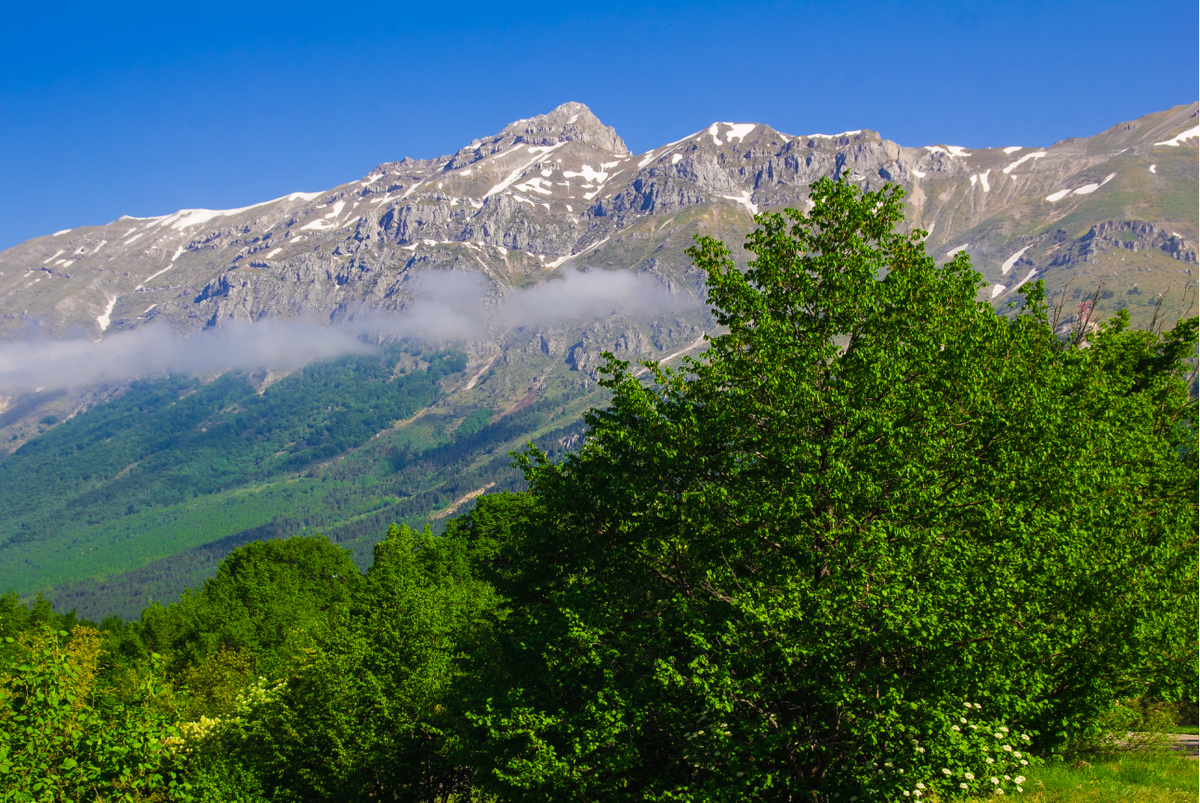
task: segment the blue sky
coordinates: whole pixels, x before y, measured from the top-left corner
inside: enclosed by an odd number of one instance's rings
[[[234,208],[299,190],[316,191],[359,177],[382,161],[440,155],[570,99],[586,103],[638,153],[717,121],[762,122],[795,134],[871,128],[904,145],[1031,146],[1092,134],[1124,120],[1198,99],[1197,2],[1056,2],[960,3],[884,2],[601,3],[243,3],[4,4],[0,51],[0,249],[60,229],[193,207]]]

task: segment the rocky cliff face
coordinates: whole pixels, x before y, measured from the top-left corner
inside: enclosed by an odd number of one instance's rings
[[[1153,250],[1172,261],[1153,263],[1157,272],[1186,271],[1196,261],[1196,104],[1154,114],[1091,137],[1040,148],[902,147],[870,131],[792,136],[759,124],[716,123],[685,138],[636,156],[582,104],[569,103],[437,159],[386,162],[360,179],[320,193],[300,193],[237,210],[183,210],[167,216],[116,221],[38,238],[0,253],[0,327],[9,332],[34,320],[57,336],[118,331],[158,320],[185,331],[237,320],[305,314],[333,317],[360,306],[399,311],[412,299],[405,283],[420,271],[451,268],[482,273],[496,292],[541,281],[566,264],[650,271],[671,287],[700,291],[682,253],[694,231],[714,227],[735,237],[752,227],[752,213],[804,204],[812,181],[849,172],[850,180],[868,188],[897,182],[907,190],[911,224],[930,231],[927,247],[940,257],[965,249],[993,286],[989,292],[1000,303],[1024,280],[1096,260],[1092,226],[1119,227],[1135,254]]]
[[[98,336],[159,322],[185,333],[238,321],[306,315],[334,321],[363,309],[399,312],[413,303],[412,279],[427,271],[463,270],[482,276],[493,297],[541,283],[568,267],[634,271],[678,295],[703,298],[702,282],[683,253],[697,232],[712,234],[735,244],[751,229],[755,212],[805,206],[812,181],[843,175],[867,189],[895,182],[907,191],[910,225],[928,231],[927,248],[940,260],[965,249],[990,285],[980,293],[1002,307],[1030,280],[1044,277],[1051,292],[1104,285],[1113,305],[1128,304],[1137,323],[1156,294],[1180,295],[1194,281],[1197,229],[1197,103],[1152,114],[1085,139],[1071,139],[1046,147],[975,148],[947,145],[903,147],[869,130],[795,136],[756,123],[718,123],[642,154],[634,154],[582,104],[568,103],[543,116],[518,121],[445,157],[384,163],[361,178],[320,193],[298,193],[233,211],[190,209],[155,218],[128,218],[39,237],[0,253],[0,334],[36,326],[52,337]],[[561,328],[539,334],[541,354],[587,369],[604,347],[651,355],[674,351],[693,340],[699,319],[675,324],[643,320],[638,338],[590,344],[587,332]],[[495,332],[472,349],[478,359],[508,349],[514,333]]]

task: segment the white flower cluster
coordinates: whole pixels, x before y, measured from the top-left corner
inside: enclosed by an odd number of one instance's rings
[[[182,723],[179,727],[180,737],[172,737],[166,742],[173,747],[178,747],[186,754],[195,753],[204,742],[218,734],[226,723],[225,719],[218,717],[210,718],[202,715],[199,720]]]
[[[876,792],[875,786],[892,786],[893,794],[900,793],[906,798],[917,798],[955,794],[982,795],[989,790],[991,795],[1003,795],[1009,792],[1024,792],[1025,776],[1016,774],[1014,770],[1029,766],[1029,760],[1014,743],[1018,740],[1026,745],[1032,741],[1028,734],[1014,734],[1006,725],[983,723],[979,725],[969,722],[968,717],[983,711],[979,703],[964,702],[966,716],[956,716],[957,724],[951,724],[942,737],[925,732],[930,737],[926,744],[915,738],[908,738],[909,752],[907,757],[897,755],[884,762],[882,770],[872,761],[868,794]]]
[[[282,692],[286,685],[286,681],[281,681],[273,685],[268,682],[266,678],[260,676],[248,686],[237,697],[235,701],[235,711],[239,714],[246,713],[259,706],[272,700]]]

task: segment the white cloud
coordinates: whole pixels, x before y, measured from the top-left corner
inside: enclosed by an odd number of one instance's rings
[[[451,271],[427,271],[414,278],[408,290],[413,300],[399,314],[365,310],[335,324],[309,319],[268,319],[253,323],[233,321],[185,337],[160,324],[109,334],[97,341],[82,338],[66,340],[32,339],[0,343],[0,394],[39,388],[73,388],[167,373],[204,374],[253,369],[292,370],[311,361],[370,351],[380,339],[412,338],[440,344],[479,342],[518,326],[535,327],[575,320],[605,317],[620,311],[644,315],[694,305],[694,301],[671,295],[648,275],[617,271],[566,271],[560,277],[498,297],[488,295],[488,287],[481,275]]]

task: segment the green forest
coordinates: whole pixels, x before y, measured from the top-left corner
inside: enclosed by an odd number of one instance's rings
[[[1076,760],[1114,733],[1136,730],[1138,704],[1193,711],[1198,675],[1196,318],[1163,332],[1132,329],[1126,312],[1093,331],[1063,331],[1040,282],[1027,285],[1023,304],[1000,316],[976,297],[982,282],[964,252],[940,267],[924,252],[922,231],[902,232],[902,191],[865,191],[826,178],[813,186],[811,211],[758,214],[748,270],[739,270],[725,244],[702,236],[688,253],[707,277],[708,301],[723,328],[705,355],[672,370],[648,362],[649,376],[608,355],[605,403],[585,413],[582,445],[570,452],[546,427],[587,399],[548,398],[504,418],[472,413],[440,438],[387,453],[389,483],[412,500],[438,472],[509,470],[520,476],[446,521],[444,532],[406,526],[400,495],[371,509],[353,475],[337,479],[376,543],[365,561],[353,534],[313,534],[336,480],[305,475],[304,468],[429,404],[438,372],[462,371],[465,358],[449,351],[423,357],[428,368],[394,376],[387,358],[355,357],[293,375],[287,405],[233,377],[204,384],[180,378],[136,387],[87,424],[54,428],[16,463],[0,462],[0,484],[42,478],[26,498],[5,494],[4,538],[38,545],[57,517],[94,527],[128,513],[220,497],[230,476],[267,484],[289,477],[267,528],[193,560],[218,562],[214,575],[170,601],[96,622],[11,592],[0,600],[0,801],[895,801],[967,799],[1025,794],[1038,768]],[[510,455],[487,451],[532,431],[542,439]]]
[[[134,384],[126,394],[57,425],[0,462],[0,585],[26,595],[45,592],[59,610],[73,608],[96,621],[114,613],[133,619],[151,600],[169,600],[205,579],[232,548],[255,539],[318,532],[353,549],[361,567],[370,564],[372,546],[393,521],[416,522],[479,487],[515,488],[523,482],[506,452],[529,441],[556,454],[563,450],[558,441],[583,429],[580,415],[588,402],[583,393],[566,391],[540,399],[494,421],[490,409],[473,410],[449,432],[439,421],[406,428],[387,440],[373,437],[427,408],[440,398],[439,380],[462,373],[467,355],[451,350],[427,352],[408,344],[387,344],[376,353],[311,365],[260,391],[243,376],[225,375],[208,382],[184,376]],[[395,368],[403,356],[420,368]]]

